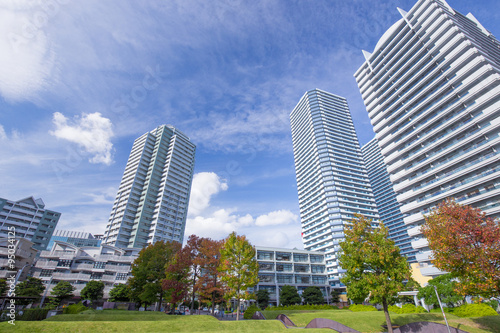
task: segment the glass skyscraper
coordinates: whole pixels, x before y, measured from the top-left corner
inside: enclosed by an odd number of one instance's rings
[[[404,223],[402,214],[400,210],[400,205],[397,201],[396,196],[380,151],[376,137],[360,148],[361,150],[373,192],[378,211],[380,215],[380,219],[389,230],[389,238],[393,240],[400,249],[400,253],[406,256],[409,262],[411,263],[416,261],[415,256],[416,251],[411,247],[411,239],[407,232],[408,226]]]
[[[344,271],[339,267],[337,254],[340,249],[339,242],[343,240],[345,223],[351,220],[357,212],[377,222],[379,218],[357,138],[346,99],[321,90],[315,89],[305,93],[290,115],[299,204],[301,219],[303,241],[305,249],[326,252],[326,263],[329,282],[332,287],[341,287],[340,278]]]
[[[452,8],[443,0],[420,0],[407,12],[399,9],[402,18],[383,34],[372,53],[363,51],[366,60],[354,75],[356,79],[370,118],[402,212],[415,250],[420,272],[425,276],[431,277],[442,273],[431,264],[432,255],[427,242],[419,229],[425,222],[424,217],[431,209],[447,198],[453,198],[459,203],[479,207],[490,217],[500,216],[500,83],[500,42],[471,14],[463,15]]]
[[[136,139],[133,145],[103,238],[103,244],[107,244],[122,248],[140,248],[158,241],[176,241],[182,243],[184,235],[187,212],[194,166],[195,146],[186,135],[169,125],[162,125]]]

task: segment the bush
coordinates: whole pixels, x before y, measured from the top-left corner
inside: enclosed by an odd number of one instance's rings
[[[45,308],[39,309],[41,308],[35,308],[31,309],[27,309],[23,310],[23,314],[20,316],[16,316],[16,320],[23,321],[40,321],[46,319],[47,315],[50,310],[50,309]]]
[[[405,304],[400,308],[397,306],[389,306],[389,311],[399,314],[416,313],[426,313],[427,311],[421,306],[416,307],[415,305],[411,304]]]
[[[495,310],[498,308],[499,304],[499,302],[495,300],[489,300],[491,301],[487,301],[483,303],[486,304],[490,306]]]
[[[482,303],[483,304],[466,304],[454,309],[453,314],[459,317],[476,317],[491,316],[498,315],[496,311],[490,306],[486,304]]]
[[[268,309],[272,309],[273,311],[290,310],[333,310],[337,309],[338,311],[338,306],[326,305],[315,305],[309,304],[311,305],[296,305],[280,306],[276,306]]]
[[[374,306],[368,305],[356,304],[354,304],[349,306],[349,310],[353,311],[354,312],[371,311],[377,311],[377,310]]]
[[[88,309],[86,308],[88,307],[84,306],[80,301],[80,303],[71,305],[68,306],[63,309],[63,314],[77,314]]]
[[[255,312],[260,310],[257,306],[253,305],[250,305],[245,311],[243,317],[245,319],[251,319]]]

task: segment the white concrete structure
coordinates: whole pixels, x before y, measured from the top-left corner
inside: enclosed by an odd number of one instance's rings
[[[424,222],[424,214],[450,196],[460,203],[481,208],[489,216],[496,217],[500,215],[500,83],[500,43],[469,13],[466,17],[452,8],[443,0],[419,0],[408,12],[398,9],[402,17],[380,39],[372,53],[362,51],[367,61],[354,73],[368,112],[404,217],[404,223],[409,226],[408,233],[412,238],[412,247],[418,251],[416,257],[423,275],[433,276],[441,272],[430,265],[431,254],[427,242],[421,235],[420,228]]]
[[[157,241],[176,241],[182,243],[184,235],[187,212],[194,166],[195,145],[189,141],[188,137],[170,125],[162,125],[136,139],[132,148],[118,192],[102,239],[102,243],[124,248],[144,247]]]
[[[275,305],[279,305],[279,293],[282,286],[287,285],[296,287],[300,295],[303,290],[310,286],[315,286],[321,289],[327,303],[329,297],[330,289],[327,278],[325,254],[321,252],[267,247],[256,246],[256,257],[259,264],[259,282],[255,289],[258,290],[264,289],[268,290],[270,297],[270,304]]]
[[[32,271],[34,277],[42,279],[48,286],[47,295],[50,296],[50,292],[55,285],[60,281],[68,281],[76,288],[74,295],[79,296],[81,291],[90,280],[97,280],[101,281],[105,284],[104,295],[104,299],[109,298],[109,291],[117,284],[125,284],[130,276],[131,265],[138,256],[140,248],[122,249],[108,245],[103,245],[100,247],[77,247],[75,245],[56,240],[51,250],[42,252]]]
[[[15,277],[18,275],[18,281],[22,281],[25,280],[30,270],[38,251],[33,248],[34,243],[24,238],[18,237],[12,238],[0,237],[0,279],[5,279]],[[13,254],[15,258],[11,258]]]
[[[305,93],[290,115],[299,204],[301,219],[304,249],[325,252],[329,283],[332,287],[341,288],[340,280],[343,270],[339,266],[337,253],[340,249],[339,242],[344,239],[344,226],[353,218],[355,213],[359,213],[377,222],[379,218],[375,202],[349,109],[345,98],[317,89]]]

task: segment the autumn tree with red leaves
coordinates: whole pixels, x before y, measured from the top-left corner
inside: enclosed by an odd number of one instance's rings
[[[162,282],[162,288],[165,293],[165,299],[174,304],[174,309],[177,303],[184,301],[188,296],[190,284],[190,268],[192,260],[189,247],[185,246],[178,252],[176,254],[172,262],[165,266],[165,278]]]
[[[210,301],[212,305],[212,313],[214,312],[215,304],[220,302],[224,299],[222,297],[224,293],[221,280],[221,274],[218,269],[220,265],[220,260],[221,256],[220,251],[223,244],[222,240],[218,241],[207,238],[203,238],[200,243],[199,254],[195,261],[197,261],[200,267],[202,267],[203,272],[200,276],[197,283],[197,289],[199,293],[200,299]]]
[[[482,295],[487,297],[500,295],[500,225],[494,220],[486,216],[480,209],[461,205],[450,199],[442,203],[426,217],[426,223],[422,228],[422,232],[428,240],[430,249],[434,252],[434,265],[443,271],[447,271],[460,280],[457,291],[464,295]]]
[[[193,312],[195,299],[199,288],[198,283],[199,278],[201,274],[202,262],[200,259],[200,249],[202,242],[205,238],[201,238],[195,235],[190,235],[187,241],[186,247],[186,251],[188,251],[190,259],[190,263],[191,279],[189,284],[189,288],[191,289],[191,303],[190,307],[191,313]]]

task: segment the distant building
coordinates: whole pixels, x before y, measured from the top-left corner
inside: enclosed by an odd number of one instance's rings
[[[255,291],[264,289],[269,291],[271,305],[279,305],[279,294],[282,286],[287,285],[293,286],[297,288],[300,295],[308,286],[315,286],[320,288],[327,302],[329,297],[330,289],[327,277],[325,261],[325,254],[317,251],[294,250],[286,249],[256,246],[256,254],[259,267],[259,284],[255,287]]]
[[[38,250],[42,250],[46,248],[51,237],[59,220],[61,213],[46,209],[42,199],[35,199],[31,196],[24,199],[16,201],[0,198],[0,237],[8,237],[8,232],[15,228],[15,236],[24,238],[34,243],[33,247]]]
[[[194,166],[195,146],[186,135],[170,125],[162,125],[136,139],[134,143],[123,175],[103,238],[103,244],[111,245],[122,248],[141,248],[159,241],[172,241],[183,242],[187,212]]]
[[[411,245],[411,238],[406,230],[410,228],[404,223],[403,216],[400,210],[400,205],[397,200],[396,196],[380,151],[376,137],[360,148],[361,149],[374,195],[380,217],[380,219],[388,229],[389,233],[389,238],[393,240],[400,249],[400,253],[406,256],[410,263],[416,262],[415,255],[417,252]]]
[[[65,230],[61,230],[57,229],[54,233],[50,240],[46,249],[49,250],[53,248],[54,241],[60,241],[72,244],[78,247],[86,247],[90,246],[95,247],[99,247],[101,244],[101,240],[96,238],[97,237],[88,232],[73,231]]]
[[[37,250],[33,248],[34,243],[24,238],[19,237],[13,238],[0,237],[0,279],[6,279],[14,276],[14,279],[19,273],[18,281],[22,281],[25,280],[30,270],[34,260],[37,254]],[[14,254],[15,258],[11,261],[9,261],[9,254]]]
[[[124,284],[130,276],[131,269],[131,265],[138,256],[140,249],[136,248],[128,249],[122,249],[108,245],[103,245],[99,247],[80,247],[60,241],[54,240],[52,250],[42,251],[38,260],[32,272],[34,277],[42,279],[48,287],[47,296],[54,286],[60,281],[68,281],[76,288],[74,295],[79,297],[81,291],[90,280],[97,280],[101,281],[105,284],[104,295],[104,299],[109,298],[109,291],[117,284]]]
[[[444,0],[418,0],[408,12],[398,8],[401,17],[380,38],[372,52],[363,51],[365,61],[354,75],[371,121],[383,157],[401,208],[418,264],[413,264],[414,270],[419,268],[421,274],[430,278],[443,273],[432,264],[433,255],[421,230],[425,222],[425,215],[447,198],[454,198],[458,203],[479,208],[489,217],[498,218],[500,214],[500,42],[471,14],[464,15],[454,9]]]
[[[361,214],[377,223],[379,217],[355,130],[346,99],[318,89],[314,89],[305,93],[290,115],[294,156],[302,230],[302,237],[305,249],[325,252],[329,284],[335,288],[343,288],[340,279],[345,271],[339,266],[338,255],[340,248],[339,242],[344,241],[344,227],[357,213]]]

